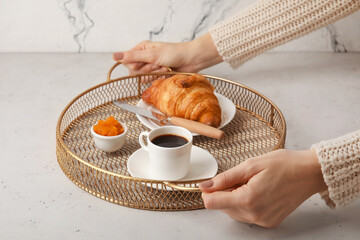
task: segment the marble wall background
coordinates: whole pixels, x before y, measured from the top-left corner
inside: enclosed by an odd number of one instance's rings
[[[257,0],[106,0],[7,0],[0,0],[0,52],[110,52],[130,48],[138,42],[147,39],[158,41],[184,41],[193,39],[205,33],[210,26],[233,14]],[[272,51],[322,51],[345,52],[360,51],[360,10],[358,12],[320,30],[276,48]]]

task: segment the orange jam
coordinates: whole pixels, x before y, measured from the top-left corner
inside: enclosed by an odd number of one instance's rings
[[[94,131],[98,134],[104,136],[114,136],[122,134],[124,132],[124,128],[112,115],[105,120],[100,120],[99,119],[98,124],[94,125]]]

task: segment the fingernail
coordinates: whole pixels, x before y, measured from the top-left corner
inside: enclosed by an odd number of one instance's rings
[[[113,53],[113,59],[117,61],[120,60],[124,59],[123,58],[123,52],[117,52]]]
[[[168,72],[167,68],[165,67],[161,67],[160,69],[155,72]]]
[[[202,188],[208,188],[212,187],[214,183],[213,180],[208,180],[206,181],[205,181],[199,184],[199,187]]]
[[[152,65],[151,68],[152,71],[160,69],[161,67],[157,65]]]

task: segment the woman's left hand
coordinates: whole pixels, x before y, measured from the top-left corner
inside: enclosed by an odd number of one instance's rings
[[[175,71],[180,72],[196,72],[222,62],[222,58],[217,51],[213,41],[211,35],[208,33],[194,40],[187,42],[178,43],[160,42],[142,41],[130,50],[121,52],[117,52],[113,54],[113,60],[122,62],[127,69],[128,67],[130,75],[153,72],[162,72],[167,71],[167,67],[169,67]]]

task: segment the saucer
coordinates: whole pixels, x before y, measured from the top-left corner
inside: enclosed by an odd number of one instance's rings
[[[187,181],[204,179],[213,177],[217,174],[218,166],[216,159],[207,151],[203,149],[196,146],[192,146],[190,164],[190,170],[188,174],[183,178],[176,181]],[[127,167],[128,171],[132,177],[140,178],[144,179],[159,180],[166,181],[166,179],[154,179],[149,177],[148,168],[149,160],[147,151],[141,148],[134,152],[129,158],[127,162]]]

